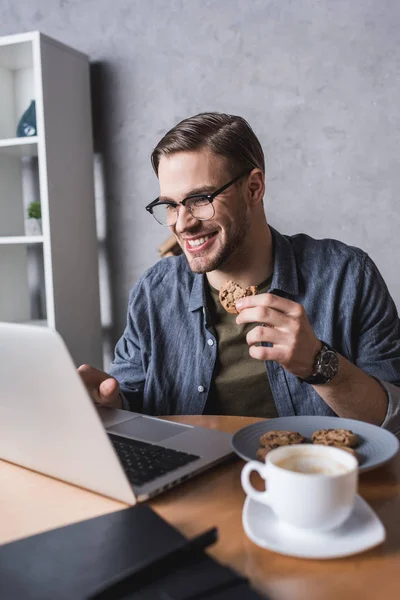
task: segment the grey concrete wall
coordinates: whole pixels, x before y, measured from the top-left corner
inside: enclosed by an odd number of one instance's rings
[[[159,191],[148,157],[163,133],[184,117],[206,110],[231,112],[246,117],[259,136],[266,152],[268,181],[266,209],[270,223],[284,233],[305,232],[317,237],[333,237],[365,249],[379,266],[399,307],[400,303],[400,282],[398,265],[400,256],[399,165],[400,135],[400,3],[396,0],[20,0],[0,0],[0,35],[37,29],[90,55],[93,62],[93,82],[97,159],[97,191],[106,201],[101,227],[107,232],[106,249],[111,261],[113,336],[119,335],[124,325],[127,295],[131,286],[145,269],[157,261],[156,246],[167,237],[167,231],[153,222],[143,208]]]

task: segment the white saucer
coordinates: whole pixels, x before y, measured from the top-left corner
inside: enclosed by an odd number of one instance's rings
[[[325,559],[343,557],[358,553],[369,549],[383,542],[387,536],[383,525],[375,513],[361,497],[357,496],[352,514],[343,525],[336,529],[323,533],[307,532],[296,529],[279,521],[269,507],[248,497],[246,498],[243,509],[242,518],[243,527],[248,537],[256,544],[262,547],[285,555],[303,558],[318,559]]]

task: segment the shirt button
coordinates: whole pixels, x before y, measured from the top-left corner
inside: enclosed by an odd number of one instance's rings
[[[207,340],[207,342],[209,346],[213,346],[214,342],[211,338]]]
[[[198,388],[198,392],[204,392],[204,387],[201,385],[199,385]]]

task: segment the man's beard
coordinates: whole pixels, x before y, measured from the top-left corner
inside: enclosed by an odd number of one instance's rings
[[[209,258],[206,256],[207,252],[205,252],[205,256],[192,257],[190,261],[186,255],[190,269],[195,273],[202,274],[222,268],[225,263],[234,258],[235,254],[239,251],[245,239],[249,229],[250,223],[248,217],[244,209],[243,214],[237,216],[237,219],[234,226],[229,232],[227,241],[224,246],[220,247],[216,255]]]

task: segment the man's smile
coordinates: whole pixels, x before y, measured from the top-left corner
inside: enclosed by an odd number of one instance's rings
[[[217,232],[212,232],[214,233],[204,234],[200,235],[191,237],[187,237],[182,240],[184,242],[185,248],[188,252],[193,253],[197,253],[206,249],[211,246],[214,241]]]

